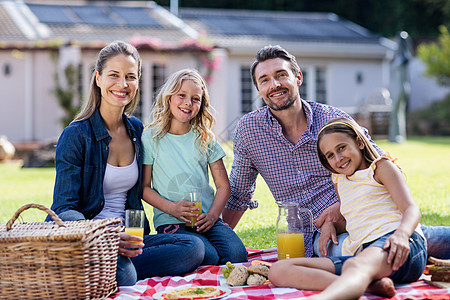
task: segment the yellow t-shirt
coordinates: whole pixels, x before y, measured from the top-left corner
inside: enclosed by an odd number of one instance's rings
[[[353,175],[348,176],[341,174],[332,174],[333,183],[337,184],[337,189],[341,200],[340,207],[341,212],[346,220],[346,229],[349,235],[343,242],[342,247],[342,256],[355,255],[362,244],[372,241],[398,228],[402,219],[402,214],[385,186],[377,182],[374,178],[374,172],[376,168],[376,164],[379,160],[384,159],[395,161],[388,154],[384,154],[376,159],[367,169],[356,171]],[[419,225],[415,230],[423,236]]]

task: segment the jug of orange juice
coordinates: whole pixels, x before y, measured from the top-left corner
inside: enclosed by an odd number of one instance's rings
[[[298,203],[285,203],[277,202],[279,208],[279,212],[276,225],[277,233],[278,260],[299,257],[305,257],[304,236],[305,222],[311,230],[313,227],[313,217],[312,212],[308,209],[298,207]]]

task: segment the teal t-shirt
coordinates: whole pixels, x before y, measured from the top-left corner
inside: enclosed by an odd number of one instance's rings
[[[199,152],[196,143],[196,135],[193,130],[183,135],[175,135],[168,133],[155,145],[151,130],[145,130],[142,136],[143,150],[144,155],[143,164],[152,165],[152,188],[166,199],[174,202],[185,198],[188,192],[195,191],[202,191],[202,212],[207,212],[210,208],[214,199],[214,190],[209,183],[209,170],[208,165],[224,157],[225,153],[219,143],[214,140],[209,146],[206,155]],[[163,225],[184,223],[178,219],[155,208],[153,220],[155,228]]]

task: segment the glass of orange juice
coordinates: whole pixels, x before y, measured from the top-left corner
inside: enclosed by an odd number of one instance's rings
[[[202,213],[202,193],[198,191],[193,191],[195,192],[189,192],[185,198],[185,200],[189,201],[190,202],[195,203],[195,207],[199,208],[199,210],[189,212],[197,214],[197,216],[191,217],[185,217],[190,221],[186,223],[185,222],[186,228],[186,229],[192,231],[196,231],[198,227],[194,226],[197,221],[198,216]]]
[[[144,230],[144,219],[145,217],[144,210],[141,210],[129,209],[125,211],[125,233],[137,236],[143,238]],[[137,242],[135,243],[139,243],[141,242]]]

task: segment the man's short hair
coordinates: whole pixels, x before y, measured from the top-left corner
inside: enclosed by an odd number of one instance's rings
[[[251,74],[253,83],[258,91],[257,81],[255,77],[255,70],[257,65],[261,62],[271,59],[280,58],[285,60],[289,62],[291,70],[295,76],[299,71],[300,73],[300,68],[297,63],[295,57],[289,53],[279,45],[269,45],[262,48],[258,51],[256,55],[256,59],[253,63],[251,67]]]

